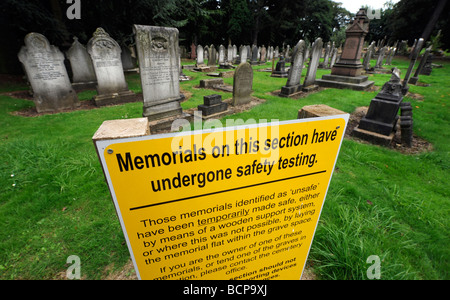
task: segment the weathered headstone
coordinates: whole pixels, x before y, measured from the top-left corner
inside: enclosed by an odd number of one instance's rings
[[[329,59],[330,54],[331,50],[331,44],[329,41],[326,46],[324,57],[324,60],[321,65],[321,68],[328,69]]]
[[[251,98],[253,79],[253,70],[250,64],[246,62],[239,64],[235,71],[233,86],[233,94],[232,105],[235,106],[245,104],[250,102]]]
[[[287,81],[286,86],[282,87],[279,96],[284,97],[288,97],[301,91],[301,76],[303,68],[304,55],[305,51],[305,42],[301,39],[294,48],[291,61],[291,67],[290,67]]]
[[[413,76],[410,78],[408,83],[412,84],[416,84],[422,71],[422,70],[424,67],[429,55],[430,55],[431,49],[431,45],[430,47],[426,49],[425,53],[423,55],[418,67],[417,68]]]
[[[332,68],[336,62],[337,58],[338,49],[337,48],[333,48],[331,55],[330,64],[330,66],[328,67]]]
[[[79,42],[77,37],[74,37],[74,41],[72,45],[66,53],[66,55],[70,62],[73,76],[72,77],[72,84],[75,89],[91,88],[95,88],[96,82],[97,81],[93,65],[90,57],[85,47]]]
[[[140,75],[141,79],[143,95],[143,116],[148,118],[151,121],[162,119],[182,114],[182,109],[179,102],[185,97],[180,95],[179,76],[178,30],[175,28],[150,26],[134,25],[134,30],[136,37],[136,41],[139,58]]]
[[[237,46],[235,45],[233,45],[232,54],[232,59],[228,62],[234,63],[236,61],[237,57]]]
[[[200,45],[198,45],[197,48],[197,59],[196,63],[197,67],[204,66],[204,50],[202,46]]]
[[[214,45],[211,45],[208,50],[208,61],[207,65],[210,66],[216,66],[216,59],[217,53],[216,49]]]
[[[126,72],[136,72],[137,70],[137,63],[136,58],[134,58],[132,57],[132,53],[129,47],[128,47],[124,45],[122,46],[121,47],[121,57],[123,69]]]
[[[248,48],[246,46],[242,46],[244,47],[241,47],[239,54],[240,52],[240,63],[242,63],[247,62],[248,56]]]
[[[433,66],[432,67],[433,58],[434,58],[433,54],[430,53],[427,57],[425,61],[425,63],[420,73],[421,75],[425,75],[427,76],[431,75]]]
[[[202,111],[202,116],[208,116],[220,113],[226,111],[228,107],[228,103],[222,102],[222,96],[217,94],[213,94],[213,95],[204,96],[204,104],[198,106],[198,110]]]
[[[361,54],[364,42],[364,38],[367,34],[369,29],[369,20],[364,9],[360,9],[357,14],[352,24],[346,29],[346,39],[342,53],[338,61],[333,66],[330,74],[323,75],[321,79],[316,80],[320,87],[345,88],[356,90],[366,90],[373,86],[374,81],[369,81],[367,76],[361,76],[363,66],[361,63]]]
[[[191,51],[190,58],[192,59],[196,59],[197,57],[197,48],[193,42],[190,47],[191,47]]]
[[[373,41],[368,48],[366,53],[364,57],[363,63],[363,67],[366,72],[370,70],[370,61],[375,51],[375,41]]]
[[[272,72],[271,77],[279,77],[284,78],[288,77],[288,73],[285,68],[285,63],[286,63],[285,59],[283,55],[281,55],[279,61],[277,62],[275,70]]]
[[[323,45],[322,39],[321,38],[317,38],[313,44],[311,52],[311,57],[307,72],[303,86],[304,86],[304,88],[315,85],[314,84],[316,79],[316,74]]]
[[[134,93],[129,90],[124,74],[121,57],[121,49],[117,42],[110,37],[102,28],[97,28],[93,36],[89,41],[87,45],[87,50],[91,57],[96,75],[97,79],[97,91],[98,95],[94,96],[95,103],[99,106],[134,101]]]
[[[378,57],[377,60],[375,67],[375,69],[382,69],[383,67],[383,62],[387,49],[387,47],[382,47],[379,51]]]
[[[64,64],[64,55],[58,48],[50,44],[46,37],[38,33],[28,33],[24,39],[25,45],[21,49],[18,55],[19,60],[23,65],[27,76],[33,91],[33,99],[38,113],[53,112],[74,108],[80,106],[76,92],[72,87],[67,71]]]
[[[401,81],[400,80],[400,72],[397,68],[393,68],[391,79],[383,85],[381,92],[376,97],[372,99],[366,116],[362,118],[357,128],[354,129],[353,134],[358,137],[375,143],[387,145],[392,141],[398,118],[398,112],[403,98]]]
[[[261,63],[265,63],[267,60],[267,50],[265,46],[263,45],[261,49],[261,53],[260,60]]]
[[[411,76],[412,72],[413,69],[419,54],[422,48],[424,42],[424,38],[420,38],[415,45],[411,53],[411,60],[403,81],[402,86],[403,84],[402,91],[403,95],[406,95],[409,89],[408,83]]]
[[[353,23],[347,28],[346,33],[346,39],[340,60],[335,64],[332,70],[332,75],[350,76],[355,77],[361,75],[362,68],[361,59],[362,48],[364,43],[364,38],[367,34],[369,29],[369,20],[364,9],[360,9],[356,16]]]
[[[252,53],[250,64],[253,65],[257,65],[258,63],[258,49],[256,45],[253,45],[251,55]]]
[[[225,62],[225,47],[222,45],[220,45],[219,48],[219,56],[218,63],[219,65],[223,65]]]
[[[392,59],[394,55],[395,49],[394,47],[388,47],[389,50],[388,50],[386,54],[386,58],[385,65],[392,65]]]

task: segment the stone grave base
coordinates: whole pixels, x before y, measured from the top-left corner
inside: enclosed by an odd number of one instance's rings
[[[204,72],[206,73],[207,72],[214,72],[219,68],[216,66],[203,66],[199,67],[195,67],[193,70],[195,71]]]
[[[279,95],[281,97],[292,97],[300,93],[302,93],[302,85],[297,85],[293,86],[289,86],[291,87],[283,86],[281,89],[281,91]]]
[[[337,75],[326,74],[322,76],[322,79],[317,79],[316,82],[319,86],[323,87],[343,89],[349,89],[361,91],[366,90],[370,88],[374,85],[374,81],[369,81],[367,76],[362,76],[362,75],[354,77]]]
[[[321,117],[334,115],[338,115],[347,114],[347,113],[324,104],[317,104],[319,105],[314,105],[304,106],[298,113],[298,119]]]
[[[305,87],[303,85],[302,90],[304,92],[310,92],[315,91],[320,88],[318,87],[320,86],[313,84],[315,85],[312,85]]]
[[[358,127],[357,127],[353,129],[352,134],[353,136],[371,143],[384,146],[389,146],[394,138],[395,134],[395,132],[393,132],[388,136],[373,132],[362,129]]]
[[[150,131],[152,134],[157,133],[163,131],[167,132],[168,130],[170,133],[172,126],[173,122],[178,119],[185,119],[189,122],[193,122],[193,116],[189,114],[182,112],[182,113],[162,119],[150,121],[149,123]]]
[[[135,94],[131,91],[127,90],[129,91],[126,91],[115,93],[98,95],[94,96],[93,100],[97,106],[113,105],[132,102],[135,102]]]
[[[90,82],[86,82],[72,83],[72,88],[77,92],[79,92],[83,90],[90,89],[95,89],[97,85],[97,81],[88,81]]]

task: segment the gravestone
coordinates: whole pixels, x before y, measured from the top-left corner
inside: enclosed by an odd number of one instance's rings
[[[225,62],[225,47],[222,45],[220,45],[219,48],[219,56],[218,63],[219,65],[223,65]]]
[[[207,65],[212,67],[216,66],[216,59],[217,53],[216,49],[214,45],[211,45],[208,50],[208,61]]]
[[[383,62],[387,49],[387,47],[382,47],[379,51],[378,57],[377,60],[375,67],[375,69],[383,69]]]
[[[190,47],[191,47],[191,51],[190,56],[191,59],[196,59],[197,57],[197,53],[196,55],[197,51],[196,52],[197,48],[193,42]]]
[[[233,46],[230,44],[229,43],[227,50],[226,62],[230,63],[231,64],[233,60]]]
[[[79,42],[77,37],[74,37],[74,41],[69,49],[66,53],[66,55],[70,62],[73,76],[72,77],[72,85],[74,88],[76,90],[88,88],[95,88],[97,79],[95,73],[93,65],[90,57],[85,47]]]
[[[330,63],[330,67],[331,69],[334,65],[337,59],[338,48],[337,50],[337,48],[333,48],[331,55]]]
[[[409,89],[408,83],[411,76],[412,72],[413,69],[419,54],[422,48],[424,42],[424,38],[420,38],[415,45],[411,53],[411,60],[403,81],[403,85],[402,90],[403,95],[406,95]]]
[[[252,68],[250,64],[246,62],[239,64],[235,71],[233,86],[233,94],[232,105],[235,106],[245,104],[250,102],[251,98],[253,79],[253,72]]]
[[[375,81],[369,81],[367,76],[362,76],[361,74],[363,67],[361,63],[361,53],[364,42],[364,38],[367,34],[369,29],[369,18],[367,17],[365,9],[360,9],[357,14],[353,22],[346,30],[346,39],[342,53],[338,61],[333,66],[330,74],[323,75],[321,79],[316,80],[320,87],[345,88],[356,90],[365,90],[371,88]]]
[[[321,68],[328,69],[329,59],[330,54],[331,50],[331,44],[332,43],[328,42],[326,47],[324,56],[324,60],[321,65]]]
[[[426,49],[425,53],[423,55],[418,67],[417,68],[413,76],[410,78],[408,83],[412,84],[416,84],[422,71],[422,70],[424,67],[429,55],[430,55],[431,49],[431,45],[430,47]]]
[[[97,106],[122,103],[134,101],[134,93],[128,90],[128,86],[125,79],[121,56],[121,49],[117,42],[110,37],[102,28],[97,28],[93,36],[89,41],[87,45],[87,50],[91,57],[93,64],[97,80],[97,91],[98,95],[94,96],[94,100]]]
[[[288,77],[288,73],[285,68],[285,63],[286,63],[283,55],[281,55],[279,61],[277,62],[275,70],[272,72],[271,77],[277,77],[284,78]]]
[[[263,45],[261,49],[261,51],[260,62],[264,64],[267,60],[267,51],[264,45]]]
[[[257,65],[258,63],[258,49],[256,45],[253,45],[251,55],[252,53],[250,64],[253,65]]]
[[[364,57],[363,63],[363,67],[366,72],[370,70],[370,61],[375,51],[375,41],[373,41],[368,48],[365,56]]]
[[[317,38],[313,44],[311,52],[311,57],[307,72],[307,74],[303,85],[305,89],[306,88],[315,85],[316,75],[317,69],[319,65],[319,60],[321,55],[323,44],[322,40],[321,38]]]
[[[222,45],[220,45],[219,50],[219,68],[224,69],[229,69],[233,68],[233,67],[231,63],[228,59],[228,57],[232,57],[232,47],[230,44],[228,47],[227,52],[226,54],[225,47]]]
[[[139,59],[140,74],[143,94],[143,116],[148,118],[151,121],[169,118],[175,116],[181,116],[182,112],[180,101],[184,99],[184,95],[180,95],[179,74],[178,31],[176,28],[134,25],[134,29]]]
[[[358,137],[378,144],[389,145],[393,138],[395,129],[398,119],[398,112],[403,99],[402,86],[400,79],[400,70],[396,68],[393,68],[390,80],[384,84],[380,93],[376,97],[371,100],[367,114],[361,120],[357,128],[354,129],[353,134]]]
[[[244,47],[241,47],[240,52],[240,63],[242,63],[247,62],[248,56],[248,48],[246,46],[242,46]]]
[[[303,64],[305,51],[306,46],[304,40],[300,40],[294,48],[291,60],[291,67],[290,67],[287,81],[286,86],[282,87],[279,96],[284,97],[288,97],[293,95],[301,91],[301,76],[303,68]]]
[[[227,103],[223,102],[222,101],[222,96],[217,94],[213,94],[213,95],[204,96],[204,104],[198,106],[198,110],[202,111],[202,116],[209,116],[218,114],[222,112],[227,111],[228,105]]]
[[[200,45],[198,45],[197,48],[197,57],[196,66],[199,67],[204,66],[204,50],[202,46]]]
[[[72,87],[67,71],[64,64],[64,55],[58,48],[50,44],[46,37],[38,33],[30,33],[26,35],[24,40],[25,44],[18,53],[18,57],[23,66],[33,91],[33,99],[38,113],[55,112],[67,109],[77,108],[80,104],[76,93]]]
[[[425,63],[420,73],[421,75],[425,75],[427,76],[431,75],[433,66],[432,65],[433,57],[434,59],[433,54],[430,53],[427,57],[425,61]]]
[[[385,65],[392,65],[392,60],[394,56],[396,51],[396,47],[390,47],[388,54],[386,56],[386,61]]]
[[[121,57],[123,69],[126,72],[136,72],[137,70],[137,63],[136,58],[133,58],[132,55],[130,48],[124,45],[122,46],[121,47]]]
[[[230,62],[233,63],[237,60],[237,46],[235,45],[233,45],[232,58]]]

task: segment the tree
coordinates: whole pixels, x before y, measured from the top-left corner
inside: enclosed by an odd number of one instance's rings
[[[228,18],[227,29],[227,35],[229,38],[229,40],[235,44],[248,44],[251,32],[252,24],[252,19],[250,11],[248,7],[247,0],[229,0],[228,13],[226,16]]]
[[[392,38],[396,40],[408,40],[410,44],[416,39],[420,38],[424,32],[427,25],[434,13],[440,1],[438,0],[402,0],[393,7],[392,15],[386,25],[386,27]],[[430,30],[431,35],[436,35],[438,30],[442,28],[443,35],[442,40],[444,49],[450,49],[450,6],[448,2],[444,7],[443,12],[437,20],[436,25],[432,30]]]

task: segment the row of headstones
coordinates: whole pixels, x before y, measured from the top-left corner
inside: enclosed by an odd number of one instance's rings
[[[316,75],[317,70],[319,67],[319,63],[323,50],[323,43],[321,38],[317,38],[313,43],[310,49],[303,40],[300,40],[294,48],[291,59],[291,65],[288,72],[285,71],[283,58],[280,59],[275,70],[272,75],[274,77],[287,77],[287,84],[281,88],[280,96],[284,97],[288,97],[303,90],[315,85]],[[308,58],[310,58],[305,79],[301,85],[301,77],[304,64],[306,64]],[[337,52],[336,47],[333,52]],[[334,57],[332,61],[336,61]],[[287,72],[287,76],[283,76],[286,74]],[[331,52],[329,48],[329,52]]]
[[[180,103],[184,96],[180,94],[179,79],[180,60],[178,42],[178,30],[174,28],[135,25],[136,43],[143,96],[143,114],[152,121],[182,114]],[[80,105],[77,95],[72,86],[64,62],[64,55],[57,47],[50,45],[49,41],[43,35],[36,33],[30,33],[25,38],[25,45],[18,54],[19,60],[22,62],[33,91],[36,108],[39,113],[60,111],[66,109],[72,109]],[[89,55],[97,82],[98,95],[93,98],[104,104],[127,102],[118,100],[135,94],[128,90],[121,59],[121,48],[102,28],[98,28],[87,45],[85,56]],[[249,103],[252,89],[253,73],[251,66],[247,63],[243,63],[236,69],[233,93],[233,105]],[[68,55],[72,60],[74,73],[78,67],[84,72],[88,66],[82,64],[81,60],[88,61],[88,57],[75,57],[73,48],[69,51]],[[83,49],[82,45],[75,41],[78,50]],[[94,80],[93,76],[88,80]]]
[[[98,28],[88,43],[87,49],[75,39],[71,47],[66,54],[72,70],[72,84],[64,62],[65,58],[63,53],[55,46],[51,45],[46,37],[38,33],[30,33],[24,38],[25,44],[17,55],[22,64],[31,87],[36,108],[39,113],[52,112],[75,108],[80,105],[74,87],[78,84],[91,84],[97,87],[97,94],[94,98],[97,105],[103,105],[115,102],[119,98],[125,101],[135,95],[129,89],[125,80],[124,69],[122,62],[122,49],[117,42],[110,37],[102,28]]]
[[[250,49],[250,45],[240,45],[238,54],[236,45],[231,46],[231,43],[226,50],[223,45],[219,45],[219,50],[217,51],[214,45],[206,46],[199,45],[195,48],[194,48],[197,66],[205,65],[205,60],[208,60],[208,66],[214,66],[218,64],[222,66],[228,64],[228,65],[237,64],[249,60],[251,64],[264,63],[280,56],[280,54],[278,45],[275,49],[272,45],[267,48],[263,45],[262,47],[258,47],[254,44]]]

